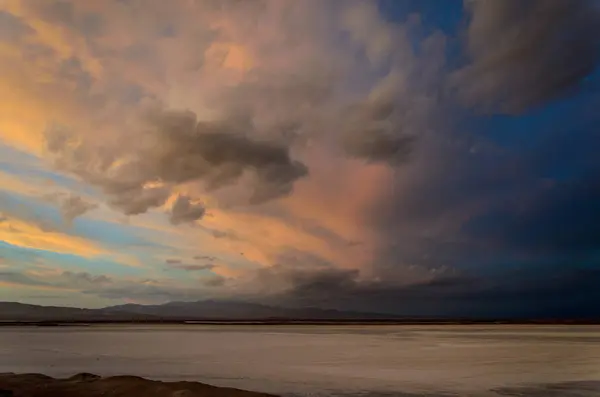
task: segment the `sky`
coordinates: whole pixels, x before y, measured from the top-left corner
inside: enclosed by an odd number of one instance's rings
[[[0,301],[85,307],[220,299],[428,316],[516,316],[579,317],[600,315],[600,161],[596,153],[600,143],[600,2],[581,0],[172,0],[0,0]]]

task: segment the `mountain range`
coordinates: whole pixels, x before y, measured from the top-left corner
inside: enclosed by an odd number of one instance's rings
[[[221,321],[228,320],[232,321],[285,320],[337,320],[378,319],[389,318],[389,315],[332,310],[312,307],[304,308],[288,308],[244,302],[206,300],[194,302],[172,302],[160,305],[149,305],[129,304],[114,306],[98,309],[87,309],[64,307],[34,305],[12,302],[0,302],[0,321],[32,322],[41,321],[191,321]]]

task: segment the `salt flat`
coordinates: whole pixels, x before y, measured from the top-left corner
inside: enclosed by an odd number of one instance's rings
[[[80,372],[90,372],[106,376],[128,374],[169,381],[189,380],[285,395],[324,395],[410,393],[475,395],[488,394],[491,389],[530,386],[525,390],[502,390],[503,394],[568,396],[600,394],[597,384],[588,382],[600,380],[600,327],[596,326],[198,326],[116,326],[105,325],[89,327],[55,327],[51,328],[13,327],[0,328],[0,372],[34,372],[59,377],[67,377]],[[560,387],[558,392],[540,389],[561,382],[580,382]]]

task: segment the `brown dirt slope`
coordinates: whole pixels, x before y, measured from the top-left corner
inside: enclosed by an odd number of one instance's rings
[[[275,397],[271,395],[229,388],[224,388],[193,382],[166,382],[154,381],[132,376],[120,376],[103,378],[92,374],[79,374],[67,379],[55,379],[41,374],[0,374],[0,397],[150,397]]]

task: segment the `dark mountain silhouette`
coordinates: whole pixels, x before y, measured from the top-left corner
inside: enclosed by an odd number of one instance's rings
[[[379,314],[351,312],[324,309],[311,307],[307,308],[286,308],[243,302],[206,300],[194,302],[172,302],[160,305],[148,305],[128,304],[97,309],[88,309],[48,306],[42,306],[9,302],[0,302],[0,321],[34,322],[39,321],[131,321],[176,320],[180,321],[191,320],[231,320],[235,321],[244,320],[333,320],[378,319],[389,318],[389,316]]]
[[[40,321],[118,321],[141,320],[151,320],[150,316],[106,310],[107,309],[88,309],[65,307],[47,306],[43,306],[10,302],[0,302],[0,321],[29,321],[33,322]]]
[[[333,320],[350,319],[372,319],[389,318],[389,315],[332,310],[312,307],[302,308],[288,308],[236,301],[222,301],[207,300],[192,302],[172,302],[160,305],[141,305],[131,304],[109,307],[104,310],[147,315],[168,319],[209,320],[256,320],[275,319],[298,320],[324,320],[329,319]]]

